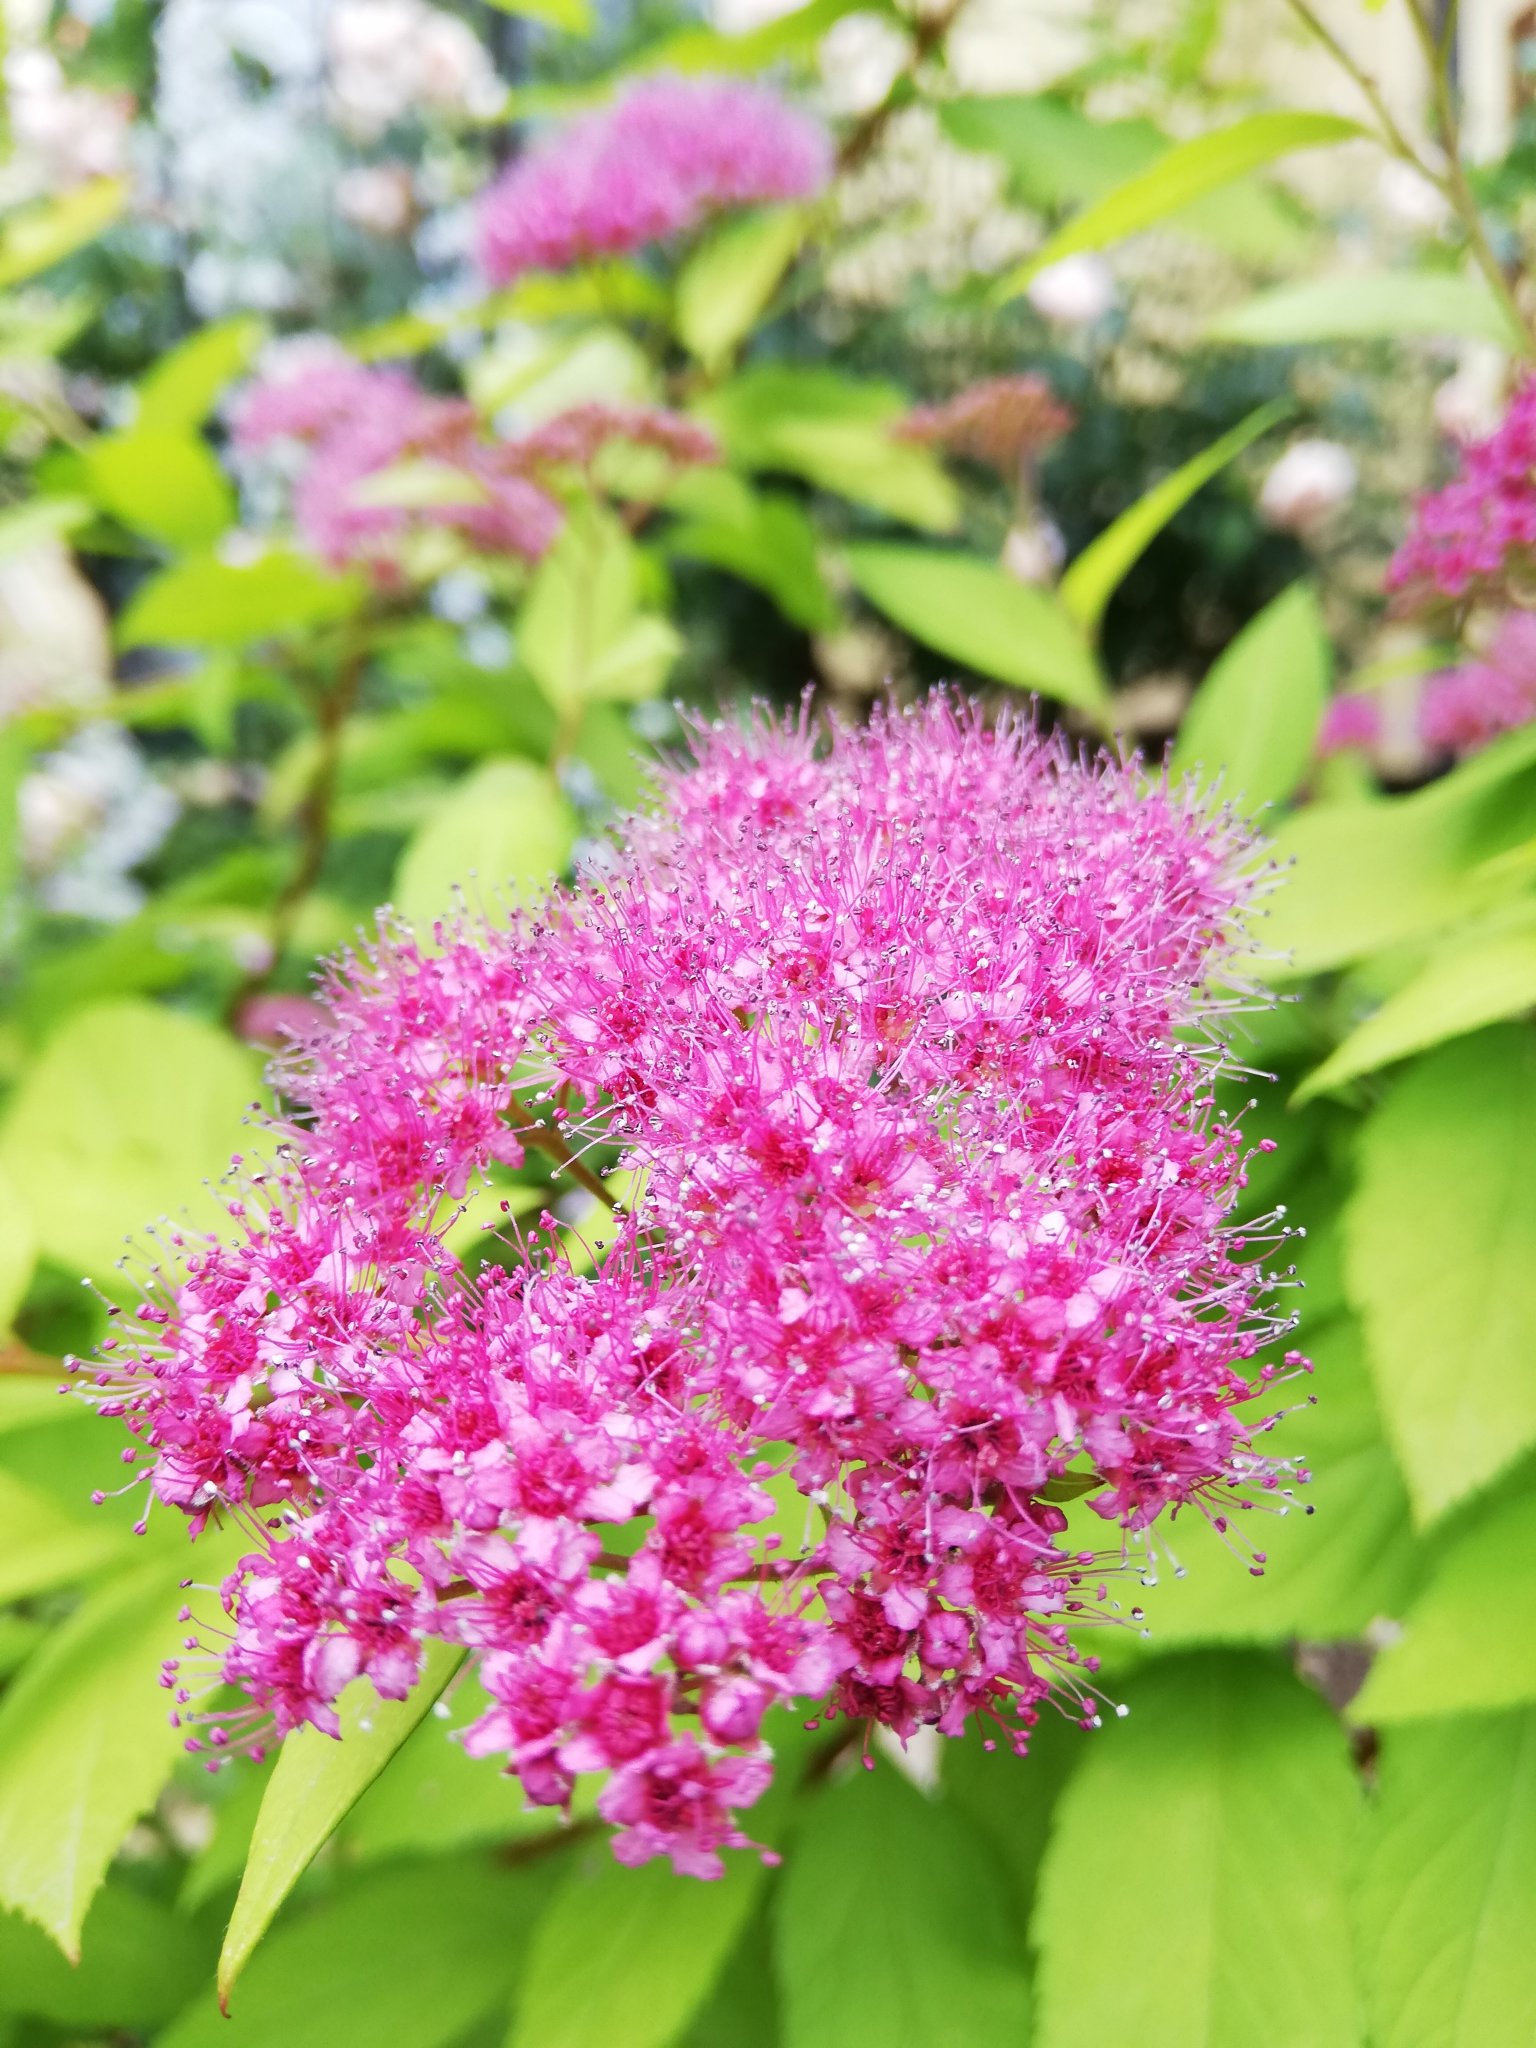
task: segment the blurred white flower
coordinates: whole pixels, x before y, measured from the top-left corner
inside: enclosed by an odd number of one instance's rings
[[[120,175],[126,170],[132,101],[126,96],[68,84],[56,57],[46,48],[21,46],[13,49],[4,66],[12,138],[17,162],[28,185],[54,194],[98,177]]]
[[[825,104],[834,115],[854,116],[870,111],[883,101],[908,61],[910,42],[906,34],[885,16],[869,13],[853,13],[837,21],[820,43],[819,62]]]
[[[1464,442],[1485,438],[1497,426],[1507,403],[1508,355],[1492,343],[1471,343],[1464,349],[1458,369],[1438,387],[1431,403],[1436,424],[1449,437]]]
[[[1060,530],[1051,519],[1041,516],[1026,524],[1010,527],[1002,553],[1002,566],[1015,580],[1031,585],[1049,585],[1054,583],[1065,559],[1065,540]]]
[[[1405,228],[1426,233],[1436,232],[1448,222],[1451,209],[1445,195],[1412,165],[1391,158],[1382,167],[1378,176],[1378,196],[1386,214]]]
[[[1088,326],[1096,323],[1117,305],[1119,293],[1113,272],[1105,258],[1088,251],[1067,256],[1041,271],[1028,286],[1026,295],[1036,311],[1051,322],[1064,326]]]
[[[433,110],[488,118],[500,108],[506,96],[485,48],[466,23],[419,0],[337,0],[331,10],[327,39],[332,103],[338,120],[353,136],[373,138],[413,110]]]
[[[178,801],[153,775],[128,734],[115,724],[99,723],[84,728],[53,753],[44,756],[22,781],[18,798],[19,843],[23,866],[33,878],[40,901],[51,911],[116,923],[132,915],[144,901],[142,889],[131,880],[131,870],[159,847],[178,815]]]
[[[109,690],[111,656],[108,626],[101,602],[61,541],[47,541],[0,559],[0,727],[29,710],[48,708],[84,708],[104,698]]]
[[[1358,467],[1352,454],[1339,443],[1311,436],[1292,443],[1267,474],[1259,496],[1260,514],[1275,528],[1305,536],[1353,497],[1358,484]]]
[[[336,208],[341,217],[365,232],[385,237],[397,237],[407,232],[414,218],[415,200],[411,170],[403,163],[356,166],[342,173],[335,187]]]

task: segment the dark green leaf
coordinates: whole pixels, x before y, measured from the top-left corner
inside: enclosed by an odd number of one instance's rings
[[[124,2031],[154,2028],[167,2020],[194,1994],[211,1961],[207,1945],[192,1926],[159,1903],[120,1884],[108,1884],[97,1895],[83,1926],[80,1963],[72,1966],[41,1931],[15,1916],[0,1915],[0,2011],[37,2016],[71,2029]]]

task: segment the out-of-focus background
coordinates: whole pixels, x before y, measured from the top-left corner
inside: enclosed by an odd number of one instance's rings
[[[1522,380],[1536,348],[1536,13],[1506,0],[720,0],[716,12],[662,0],[9,0],[0,171],[0,2048],[351,2048],[969,2048],[981,2039],[1079,2048],[1516,2048],[1536,2031],[1536,1580],[1536,1219],[1528,1160],[1536,1130],[1535,433]],[[1257,974],[1284,998],[1247,1031],[1255,1215],[1284,1205],[1318,1400],[1281,1425],[1319,1512],[1276,1522],[1259,1579],[1204,1525],[1176,1534],[1139,1629],[1104,1654],[1125,1727],[1044,1730],[1028,1761],[926,1737],[804,1790],[776,1836],[784,1861],[710,1885],[617,1866],[579,1826],[568,1838],[428,1717],[277,1837],[260,1765],[209,1775],[181,1752],[154,1681],[195,1556],[120,1464],[121,1436],[56,1393],[67,1355],[92,1355],[183,1224],[219,1221],[210,1182],[270,1141],[268,1060],[316,1017],[315,968],[390,912],[423,934],[464,904],[497,919],[563,874],[601,872],[610,832],[693,717],[737,716],[752,699],[849,722],[943,682],[1205,783],[1275,841]],[[682,204],[638,118],[585,186],[560,171],[661,80],[703,95],[748,85]],[[244,1871],[247,1928],[280,1907],[221,2018],[213,1978]]]

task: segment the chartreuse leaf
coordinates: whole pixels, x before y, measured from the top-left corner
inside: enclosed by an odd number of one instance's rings
[[[860,1771],[814,1796],[791,1843],[777,1904],[776,1958],[784,2048],[888,2048],[897,2043],[933,2048],[975,2048],[975,2043],[1025,2043],[1029,2037],[1030,1996],[1020,1933],[1010,1921],[1006,1883],[987,1843],[953,1803],[927,1800],[887,1761],[870,1773]]]
[[[203,424],[226,387],[244,372],[269,332],[268,324],[257,316],[243,315],[201,328],[159,359],[138,385],[136,427],[185,434]]]
[[[1069,566],[1060,581],[1061,602],[1086,633],[1095,634],[1109,602],[1122,580],[1152,541],[1196,493],[1238,455],[1291,411],[1291,401],[1279,398],[1257,409],[1238,425],[1151,488],[1090,543]]]
[[[1387,801],[1364,799],[1308,806],[1280,824],[1272,837],[1272,853],[1285,871],[1285,883],[1266,901],[1262,940],[1276,954],[1274,974],[1300,974],[1325,970],[1462,920],[1498,896],[1497,876],[1479,877],[1479,866],[1536,834],[1536,732],[1534,728],[1511,736],[1422,791]]]
[[[820,568],[815,528],[800,504],[784,492],[755,491],[735,473],[712,469],[693,473],[666,503],[684,515],[666,530],[663,542],[669,553],[720,567],[765,591],[789,619],[811,631],[826,631],[837,623],[838,611]]]
[[[1018,582],[994,563],[980,557],[901,543],[864,543],[848,548],[846,560],[860,593],[893,622],[936,651],[994,679],[1102,714],[1107,706],[1107,687],[1082,633],[1048,592]]]
[[[261,637],[329,623],[351,615],[363,600],[364,587],[356,577],[330,575],[296,553],[274,548],[247,565],[227,563],[212,555],[182,561],[145,582],[134,594],[117,625],[118,642],[127,647],[150,644],[235,647]]]
[[[1255,346],[1287,346],[1327,340],[1428,335],[1481,339],[1524,350],[1527,337],[1512,333],[1507,313],[1481,278],[1439,272],[1348,272],[1335,276],[1310,279],[1269,290],[1218,316],[1207,329],[1211,339]]]
[[[1527,1485],[1517,1482],[1508,1495],[1480,1512],[1471,1526],[1437,1546],[1428,1582],[1403,1616],[1401,1637],[1378,1656],[1350,1712],[1363,1723],[1387,1723],[1536,1702],[1536,1501]]]
[[[41,1931],[16,1915],[0,1915],[0,2009],[75,2030],[122,2032],[148,2030],[167,2022],[198,1990],[211,1960],[203,1934],[163,1904],[125,1885],[108,1883],[97,1894],[82,1928],[80,1962],[71,1965]]]
[[[460,1648],[433,1641],[425,1646],[422,1676],[407,1698],[397,1701],[380,1700],[365,1680],[354,1681],[337,1706],[342,1731],[338,1741],[308,1726],[286,1737],[260,1807],[240,1887],[218,1962],[218,1995],[226,2006],[235,1983],[284,1900],[323,1844],[424,1718],[463,1660]]]
[[[65,1513],[47,1497],[0,1469],[0,1605],[69,1584],[88,1575],[123,1552],[127,1538],[121,1528]]]
[[[232,523],[235,509],[232,489],[208,446],[191,432],[143,424],[90,443],[79,452],[86,484],[100,505],[131,529],[181,549],[208,545]]]
[[[0,1165],[0,1332],[8,1328],[27,1291],[35,1263],[37,1247],[29,1209],[18,1186],[4,1167]]]
[[[448,2048],[507,2005],[522,1961],[528,1929],[549,1881],[548,1865],[520,1872],[499,1867],[488,1858],[421,1859],[368,1873],[279,1927],[252,1962],[230,2016],[224,2017],[210,1989],[156,2039],[156,2048],[382,2048]]]
[[[1332,656],[1316,599],[1309,586],[1297,582],[1275,599],[1229,644],[1202,683],[1172,751],[1172,772],[1219,775],[1221,795],[1247,811],[1291,797],[1306,775],[1328,692]]]
[[[1536,1144],[1536,1031],[1502,1024],[1438,1049],[1410,1068],[1366,1122],[1358,1150],[1359,1180],[1345,1219],[1346,1285],[1363,1322],[1378,1398],[1419,1522],[1425,1525],[1496,1476],[1536,1439],[1536,1178],[1529,1170]]]
[[[575,841],[576,819],[548,771],[517,757],[487,760],[455,786],[435,815],[415,834],[402,855],[394,892],[395,906],[419,934],[430,934],[435,921],[453,913],[456,888],[478,907],[493,911],[498,901],[524,903],[546,889],[566,865]]]
[[[206,1230],[223,1215],[216,1196],[203,1183],[221,1175],[240,1146],[243,1116],[257,1092],[257,1067],[252,1055],[207,1023],[138,999],[120,999],[82,1009],[67,1018],[26,1073],[0,1126],[0,1164],[23,1194],[40,1249],[70,1268],[105,1274],[121,1254],[124,1237],[169,1212]]]
[[[585,36],[591,32],[592,12],[587,0],[488,0],[488,4],[504,12],[544,22],[568,33]]]
[[[712,374],[727,364],[764,312],[805,239],[809,215],[803,207],[779,207],[732,218],[717,228],[688,261],[677,279],[674,320],[676,334],[690,354]]]
[[[1536,1945],[1531,1938],[1531,1901],[1536,1895],[1536,1709],[1499,1716],[1463,1718],[1389,1731],[1382,1744],[1378,1791],[1365,1832],[1365,1853],[1356,1891],[1357,1949],[1372,2048],[1496,2048],[1529,2041],[1536,2032]]]
[[[0,225],[0,289],[6,289],[51,267],[99,236],[123,212],[129,197],[128,183],[121,179],[99,178],[65,194],[12,212]]]
[[[1294,1636],[1324,1641],[1357,1634],[1377,1616],[1398,1614],[1422,1575],[1422,1557],[1412,1533],[1406,1492],[1385,1439],[1363,1355],[1360,1331],[1346,1318],[1316,1329],[1307,1317],[1304,1340],[1316,1372],[1254,1403],[1255,1418],[1298,1403],[1258,1444],[1266,1456],[1295,1459],[1312,1475],[1309,1484],[1294,1486],[1294,1502],[1260,1493],[1256,1509],[1226,1508],[1231,1530],[1225,1540],[1195,1508],[1150,1531],[1155,1584],[1135,1584],[1131,1597],[1145,1612],[1149,1649],[1199,1644],[1279,1642]],[[1263,1577],[1253,1578],[1245,1565],[1248,1552],[1264,1552]]]
[[[41,1926],[71,1958],[78,1956],[81,1930],[90,1903],[127,1831],[158,1796],[181,1750],[183,1738],[170,1724],[168,1695],[157,1682],[162,1661],[178,1649],[182,1632],[176,1619],[186,1597],[163,1556],[95,1592],[50,1636],[0,1701],[0,1904]],[[228,1566],[228,1547],[214,1544],[220,1565]]]
[[[1299,1102],[1426,1048],[1536,1007],[1536,906],[1522,902],[1509,913],[1460,939],[1443,941],[1420,972],[1392,994],[1299,1086],[1294,1099]]]
[[[0,1435],[16,1430],[57,1421],[67,1406],[60,1392],[60,1380],[56,1373],[0,1373]]]
[[[762,1888],[765,1869],[754,1855],[731,1856],[723,1878],[710,1884],[677,1875],[664,1860],[629,1870],[615,1861],[607,1842],[590,1844],[535,1927],[508,2048],[638,2048],[668,2048],[702,2004],[749,1917]]]
[[[1356,122],[1328,114],[1291,112],[1254,115],[1217,131],[1174,146],[1148,167],[1078,214],[999,284],[996,296],[1003,301],[1022,292],[1040,271],[1070,254],[1100,248],[1151,226],[1221,187],[1290,153],[1359,137],[1362,131]]]
[[[661,685],[681,649],[681,640],[668,620],[640,609],[640,569],[635,546],[620,521],[605,509],[588,500],[572,512],[561,535],[535,571],[519,621],[519,656],[552,707],[569,715],[590,700],[633,701],[651,696]]]
[[[1058,1803],[1032,1934],[1039,1951],[1037,2048],[1104,2048],[1104,2044],[1201,2044],[1206,2048],[1358,2048],[1360,2037],[1349,1949],[1346,1882],[1355,1844],[1359,1800],[1343,1735],[1325,1705],[1282,1666],[1256,1657],[1209,1656],[1150,1667],[1121,1688],[1131,1716],[1100,1731]]]

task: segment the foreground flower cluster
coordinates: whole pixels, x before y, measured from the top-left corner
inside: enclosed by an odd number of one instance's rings
[[[392,936],[331,984],[332,1021],[293,1064],[289,1166],[250,1181],[233,1246],[201,1246],[175,1299],[143,1306],[136,1338],[96,1374],[96,1396],[143,1440],[153,1492],[194,1519],[236,1516],[253,1548],[227,1587],[217,1670],[251,1705],[204,1710],[191,1744],[220,1748],[306,1723],[335,1732],[337,1694],[361,1674],[390,1699],[411,1689],[429,1636],[468,1646],[493,1703],[467,1741],[517,1774],[532,1801],[566,1805],[582,1773],[609,1773],[597,1803],[626,1862],[667,1852],[681,1870],[713,1876],[771,1770],[760,1727],[776,1702],[911,1733],[984,1719],[1021,1750],[1047,1696],[1095,1721],[1094,1665],[1071,1631],[1105,1615],[1126,1532],[1190,1503],[1218,1520],[1277,1480],[1234,1411],[1274,1370],[1251,1362],[1275,1332],[1260,1244],[1227,1223],[1243,1174],[1240,1135],[1213,1110],[1217,971],[1244,895],[1226,828],[1134,768],[1087,768],[1013,718],[993,729],[942,699],[822,743],[805,727],[709,732],[607,875],[503,931],[448,924],[435,951]],[[469,1279],[439,1234],[485,1177],[538,1151],[580,1185],[629,1190],[572,1233],[550,1216]],[[1079,1493],[1116,1534],[1102,1555],[1059,1504]]]

